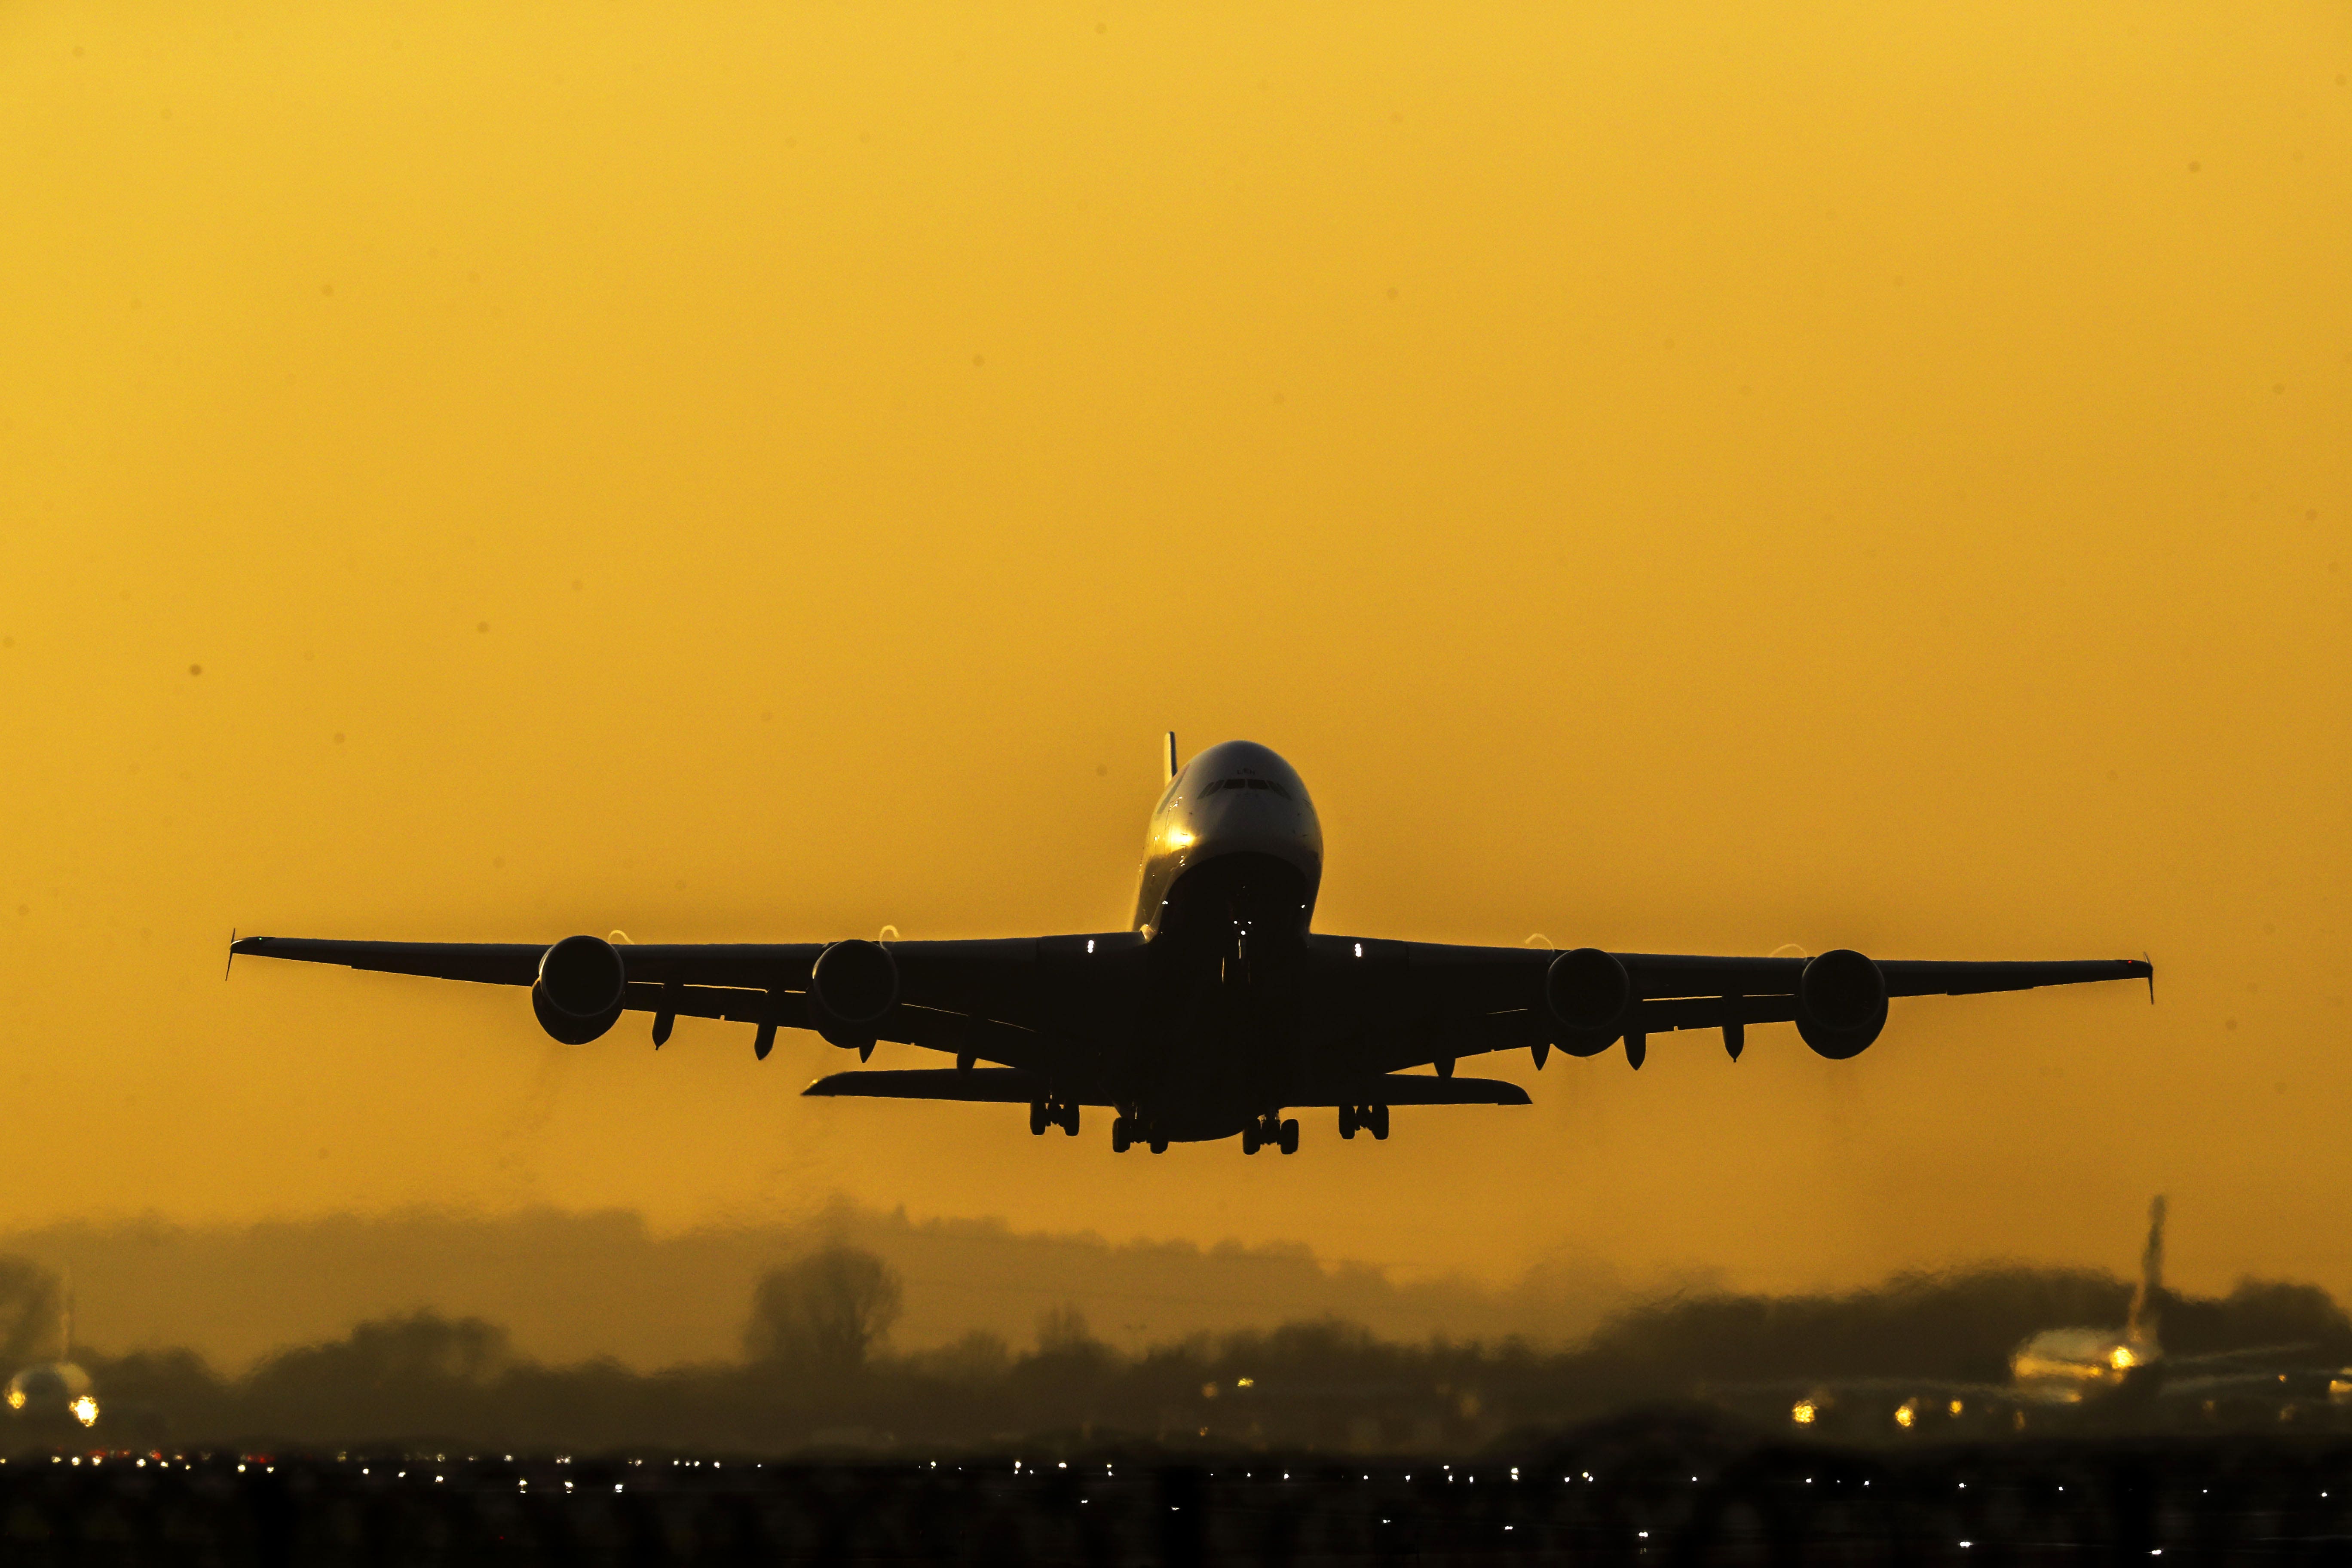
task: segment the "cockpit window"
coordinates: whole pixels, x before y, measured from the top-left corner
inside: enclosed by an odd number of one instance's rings
[[[1259,778],[1243,778],[1237,777],[1217,781],[1207,785],[1200,792],[1200,796],[1203,798],[1221,790],[1267,790],[1286,800],[1291,798],[1284,786],[1276,782]]]

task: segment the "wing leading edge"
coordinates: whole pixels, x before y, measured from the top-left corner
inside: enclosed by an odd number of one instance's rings
[[[870,1030],[871,1038],[915,1045],[1065,1080],[1102,1044],[1102,1023],[1146,953],[1137,932],[1097,935],[887,944],[901,982],[897,1003]],[[1355,1075],[1381,1073],[1507,1048],[1599,1048],[1568,1044],[1544,1004],[1546,971],[1560,954],[1549,950],[1461,946],[1318,935],[1308,938],[1310,961],[1328,1012],[1319,1047],[1325,1060]],[[621,945],[625,1010],[749,1023],[760,1027],[816,1028],[807,992],[824,943]],[[1694,1029],[1722,1028],[1731,1041],[1746,1025],[1796,1022],[1805,958],[1618,953],[1632,999],[1611,1039]],[[533,985],[548,949],[541,944],[360,942],[268,937],[236,940],[231,952],[394,973],[517,986]],[[2147,960],[1979,962],[1893,961],[1876,963],[1887,996],[1966,995],[2153,976]]]

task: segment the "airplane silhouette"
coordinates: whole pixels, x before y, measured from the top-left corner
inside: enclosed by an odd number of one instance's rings
[[[537,1021],[555,1040],[582,1045],[604,1035],[625,1010],[649,1013],[656,1048],[681,1015],[751,1024],[755,1058],[767,1058],[779,1028],[807,1030],[868,1060],[878,1040],[915,1045],[954,1057],[954,1068],[835,1072],[807,1086],[806,1095],[1026,1104],[1031,1132],[1078,1132],[1082,1106],[1111,1109],[1113,1150],[1240,1137],[1244,1152],[1298,1148],[1297,1108],[1335,1108],[1340,1136],[1388,1137],[1391,1106],[1529,1103],[1516,1084],[1454,1075],[1460,1058],[1526,1048],[1539,1070],[1552,1049],[1591,1058],[1622,1042],[1629,1065],[1641,1067],[1652,1035],[1715,1029],[1736,1061],[1750,1025],[1787,1022],[1822,1057],[1850,1059],[1877,1039],[1893,997],[1973,994],[2139,977],[2153,982],[2147,962],[1876,962],[1846,949],[1804,957],[1716,957],[1452,945],[1315,932],[1310,925],[1323,864],[1322,830],[1302,778],[1269,748],[1238,740],[1210,747],[1180,766],[1173,733],[1165,738],[1165,787],[1150,819],[1133,922],[1128,931],[985,940],[621,945],[584,933],[549,943],[456,944],[254,937],[232,941],[232,952],[529,988]]]

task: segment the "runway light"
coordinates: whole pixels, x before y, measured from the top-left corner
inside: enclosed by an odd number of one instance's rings
[[[2116,1346],[2108,1358],[2113,1368],[2118,1372],[2126,1371],[2137,1364],[2137,1358],[2128,1346]]]
[[[1964,1410],[1963,1402],[1958,1399],[1953,1399],[1949,1405],[1949,1413],[1952,1416],[1957,1417],[1962,1415]]]
[[[79,1424],[86,1427],[93,1426],[100,1414],[99,1403],[89,1394],[84,1394],[71,1403],[68,1408]]]
[[[8,1405],[13,1409],[22,1409],[26,1402],[26,1397],[21,1389],[11,1388],[6,1396]]]
[[[1799,1425],[1810,1425],[1815,1423],[1818,1414],[1818,1407],[1810,1399],[1798,1401],[1791,1409],[1791,1420]]]

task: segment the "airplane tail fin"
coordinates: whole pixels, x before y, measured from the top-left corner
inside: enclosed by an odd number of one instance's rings
[[[1174,779],[1178,771],[1177,736],[1173,731],[1165,733],[1163,755],[1163,785]]]
[[[2168,1206],[2166,1196],[2158,1194],[2152,1200],[2149,1212],[2149,1228],[2142,1257],[2141,1276],[2132,1300],[2126,1328],[2128,1338],[2153,1342],[2157,1335],[2163,1291],[2164,1233]]]

